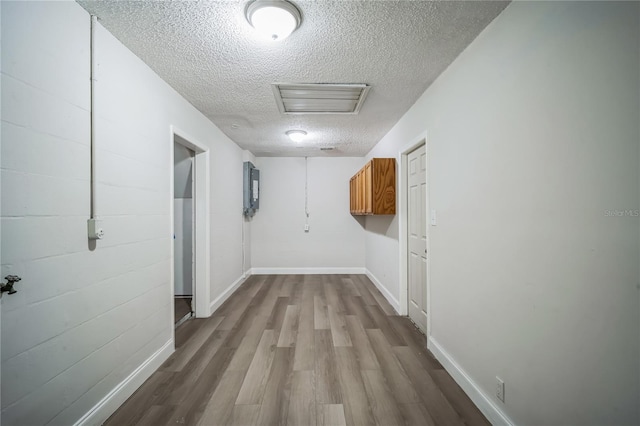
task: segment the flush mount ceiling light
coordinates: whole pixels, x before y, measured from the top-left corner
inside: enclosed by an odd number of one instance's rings
[[[246,19],[258,32],[266,38],[274,41],[281,40],[287,37],[298,28],[302,20],[300,12],[296,6],[285,0],[256,0],[248,4],[246,11]]]
[[[286,134],[292,141],[300,143],[307,135],[307,132],[302,130],[290,130],[286,132]]]

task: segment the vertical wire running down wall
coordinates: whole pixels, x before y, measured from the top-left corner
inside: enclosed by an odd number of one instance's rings
[[[305,156],[305,231],[308,229],[309,221],[308,198],[308,157]]]
[[[94,219],[97,217],[96,200],[96,124],[95,97],[96,99],[96,79],[97,63],[95,51],[95,47],[97,20],[97,16],[91,14],[90,19],[90,219]]]
[[[242,227],[241,231],[242,245],[242,254],[241,277],[244,277],[245,273],[245,256],[246,258],[245,251],[246,250],[245,243],[245,225],[246,217],[243,212],[242,217],[241,225]]]

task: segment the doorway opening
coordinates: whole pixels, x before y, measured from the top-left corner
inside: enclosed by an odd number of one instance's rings
[[[172,328],[192,316],[203,318],[210,316],[210,267],[209,256],[210,248],[209,189],[210,175],[209,148],[172,126],[170,130],[170,178],[171,252],[171,298],[174,309],[171,316]]]
[[[193,284],[194,266],[194,252],[193,241],[194,230],[193,169],[195,152],[178,142],[174,142],[174,191],[173,220],[174,230],[173,234],[174,256],[174,321],[176,327],[191,317],[194,311],[192,303],[194,292]]]
[[[407,315],[425,335],[429,336],[430,326],[429,315],[430,311],[429,262],[429,227],[427,215],[429,210],[428,183],[428,163],[426,137],[422,136],[400,152],[400,203],[401,207],[400,226],[400,282],[405,284],[401,286],[400,303],[400,315]]]

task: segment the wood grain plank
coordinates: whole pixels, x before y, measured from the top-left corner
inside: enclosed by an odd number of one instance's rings
[[[413,403],[421,401],[407,374],[393,352],[392,349],[381,330],[375,329],[366,331],[377,359],[393,394],[399,403]]]
[[[383,333],[385,337],[391,346],[405,346],[407,345],[403,338],[393,329],[390,323],[388,318],[382,311],[379,306],[367,306],[366,309],[371,315],[378,327]]]
[[[352,278],[354,284],[357,288],[359,292],[362,299],[366,306],[377,306],[377,302],[376,300],[368,289],[364,279],[364,275],[350,275],[350,278]]]
[[[348,315],[346,318],[347,327],[355,352],[361,370],[380,369],[378,361],[365,331],[357,316]]]
[[[243,338],[234,355],[228,368],[230,370],[247,371],[255,354],[257,348],[266,326],[266,322],[267,318],[262,316],[255,316],[251,326],[245,333]]]
[[[446,371],[442,370],[433,370],[429,373],[432,377],[445,397],[467,425],[481,425],[488,426],[491,424],[467,396],[462,389]]]
[[[329,320],[333,343],[334,347],[339,347],[352,346],[351,339],[347,330],[346,323],[344,316],[338,313],[336,309],[331,305],[327,305]]]
[[[346,419],[348,424],[361,425],[367,425],[374,424],[375,422],[366,394],[364,384],[362,378],[353,348],[349,347],[335,347],[336,361],[342,393]]]
[[[223,320],[219,326],[219,330],[229,330],[233,329],[236,324],[242,317],[249,305],[252,299],[247,297],[240,297],[235,299],[231,307],[227,309]]]
[[[273,309],[267,321],[266,328],[267,329],[273,330],[277,331],[276,336],[278,335],[281,329],[286,311],[289,304],[289,297],[278,297]]]
[[[171,417],[175,411],[177,407],[173,405],[153,405],[146,412],[142,418],[134,424],[141,426],[155,426],[162,423],[167,417]]]
[[[195,354],[205,343],[223,320],[223,317],[214,317],[204,323],[191,337],[184,345],[183,349],[179,353],[163,366],[163,370],[176,372],[182,370],[188,362],[192,359]]]
[[[400,409],[403,417],[405,421],[405,425],[410,426],[437,426],[422,403],[410,403],[408,404],[399,404]]]
[[[226,370],[235,349],[223,347],[216,353],[197,378],[188,388],[182,388],[184,393],[183,398],[173,398],[181,400],[172,416],[168,418],[167,425],[172,425],[177,423],[188,424],[196,424],[199,420],[206,409],[207,404],[218,385]]]
[[[288,305],[286,309],[281,330],[279,337],[277,347],[294,347],[295,345],[298,329],[300,307],[295,305]]]
[[[324,295],[315,295],[314,298],[314,326],[315,330],[330,329],[330,327],[326,302]]]
[[[183,403],[191,391],[194,385],[209,367],[210,363],[219,363],[223,362],[226,369],[227,356],[233,355],[233,350],[223,346],[229,332],[225,330],[217,330],[212,333],[212,338],[207,341],[196,353],[189,361],[185,367],[175,377],[167,391],[158,402],[175,405],[179,405]],[[217,353],[224,351],[220,360]]]
[[[261,406],[257,404],[253,405],[234,405],[230,423],[212,423],[208,426],[221,424],[225,424],[229,426],[252,426],[257,425],[258,418]]]
[[[289,410],[287,418],[287,424],[291,426],[310,425],[315,425],[317,417],[316,414],[315,379],[315,375],[313,371],[295,371],[293,374],[291,390],[291,395],[289,405]]]
[[[397,404],[393,396],[386,383],[384,376],[380,370],[363,370],[361,372],[366,393],[374,417],[378,425],[404,425],[404,420]]]
[[[236,404],[260,404],[262,399],[273,361],[276,347],[275,330],[265,330],[257,347],[255,355],[250,365],[236,400]]]
[[[345,296],[351,296],[358,297],[360,296],[360,292],[358,288],[353,281],[352,277],[347,276],[342,278],[341,279],[344,289]]]
[[[289,402],[293,372],[293,360],[294,348],[282,347],[284,348],[276,348],[272,367],[265,389],[257,424],[263,426],[267,426],[279,424],[286,425],[289,408]]]
[[[366,275],[361,277],[361,279],[364,283],[364,287],[366,288],[376,301],[379,308],[383,311],[385,315],[399,315],[387,300],[369,278]]]
[[[459,425],[464,424],[463,421],[444,396],[433,379],[416,358],[408,347],[393,347],[392,350],[406,371],[411,371],[409,378],[430,415],[434,420],[436,424],[444,424]]]
[[[342,397],[340,385],[338,377],[335,353],[330,330],[314,330],[315,336],[316,360],[315,366],[316,388],[316,403],[333,404],[342,403]]]
[[[443,366],[435,358],[427,348],[427,338],[407,317],[388,317],[388,319],[393,328],[403,339],[412,350],[413,353],[427,371],[437,370],[443,370]]]
[[[259,310],[256,315],[266,316],[270,316],[278,299],[279,290],[284,279],[284,276],[279,276],[274,276],[274,279],[269,284],[265,283],[266,292],[257,295],[255,299],[260,306]]]
[[[179,332],[176,331],[175,338],[175,345],[176,349],[180,349],[183,345],[187,343],[191,337],[200,327],[204,325],[205,320],[199,319],[193,319],[182,324],[179,328]],[[174,352],[173,356],[180,356]],[[171,356],[170,358],[165,362],[169,362],[171,360]]]
[[[222,377],[218,386],[211,396],[206,405],[198,424],[202,426],[208,426],[216,424],[226,424],[232,416],[233,407],[241,386],[243,382],[245,373],[242,371],[226,371]]]
[[[365,307],[362,297],[358,296],[347,296],[345,302],[346,309],[349,315],[356,315],[359,319],[362,325],[366,329],[373,329],[378,327],[371,315]]]
[[[163,385],[171,384],[177,373],[160,371],[157,371],[114,413],[111,415],[105,424],[112,425],[121,425],[128,426],[137,424],[146,413],[146,408],[156,405],[163,405],[161,401],[159,402],[155,392],[161,391]]]
[[[237,348],[241,343],[254,321],[260,311],[260,307],[261,305],[254,300],[252,300],[245,310],[243,314],[233,326],[230,332],[229,338],[225,345],[226,347]]]
[[[315,366],[315,350],[313,300],[313,296],[309,288],[305,288],[303,295],[299,317],[298,330],[296,341],[294,361],[294,370],[314,370]]]
[[[317,404],[317,426],[345,426],[347,425],[345,417],[344,407],[343,404]]]
[[[337,313],[341,314],[345,314],[345,308],[338,290],[336,282],[331,278],[333,276],[323,275],[323,287],[326,298],[327,306],[331,306]]]

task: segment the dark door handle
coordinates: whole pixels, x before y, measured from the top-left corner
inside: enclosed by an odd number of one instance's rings
[[[8,292],[8,294],[13,294],[17,292],[13,287],[15,283],[21,281],[20,277],[16,275],[9,275],[4,278],[8,281],[4,284],[1,284],[0,289],[0,293]]]

